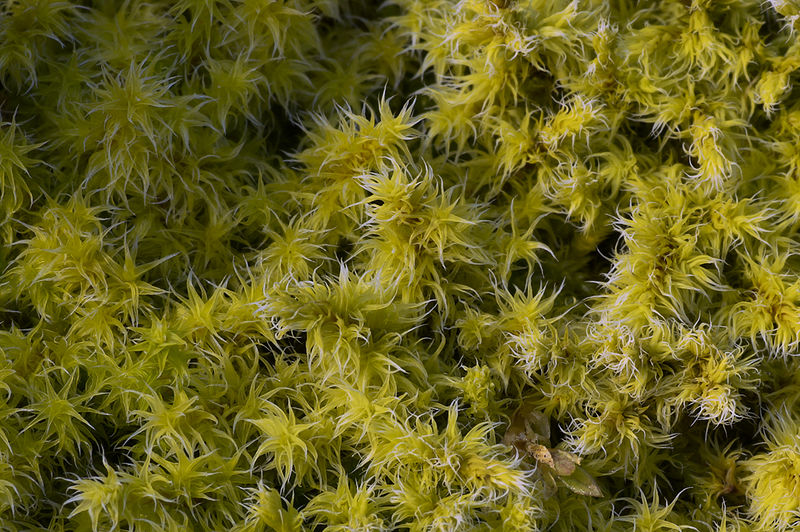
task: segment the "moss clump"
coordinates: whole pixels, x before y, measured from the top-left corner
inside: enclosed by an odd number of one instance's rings
[[[797,530],[800,526],[800,102],[798,95],[800,4],[794,1],[389,0],[0,0],[0,530],[264,531],[636,530]]]

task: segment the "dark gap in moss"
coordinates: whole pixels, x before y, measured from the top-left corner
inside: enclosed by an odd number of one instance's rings
[[[594,245],[590,243],[597,233],[584,234],[580,228],[561,217],[551,217],[549,230],[535,233],[534,237],[547,245],[555,253],[556,259],[545,253],[540,253],[542,274],[543,279],[554,281],[553,286],[563,286],[560,293],[561,300],[582,301],[590,295],[597,293],[599,283],[604,282],[613,265],[614,258],[619,242],[619,235],[611,230],[609,226],[600,230],[600,241]]]
[[[262,370],[270,370],[274,367],[276,359],[276,352],[269,344],[262,342],[258,342],[254,344],[256,349],[258,367]]]
[[[304,131],[299,121],[286,109],[278,105],[273,105],[268,110],[260,119],[265,125],[265,129],[263,133],[263,145],[269,148],[268,153],[280,153],[286,155],[296,152],[301,143],[304,138]],[[273,120],[264,120],[269,117]]]
[[[284,360],[287,356],[292,357],[292,355],[306,355],[308,346],[307,331],[293,331],[293,332],[281,338],[281,340],[276,344],[279,352],[281,352],[284,356]]]
[[[511,273],[509,277],[509,290],[513,293],[517,290],[524,290],[525,286],[529,279],[541,278],[542,276],[541,271],[538,266],[531,267],[526,259],[519,259],[512,264]]]
[[[605,275],[610,272],[615,256],[619,253],[622,242],[621,235],[615,232],[612,232],[603,239],[591,253],[591,257],[589,266],[594,275],[594,280],[600,281],[605,280]]]
[[[351,258],[354,248],[354,243],[350,240],[345,238],[341,238],[338,243],[334,251],[334,255],[335,259],[339,262],[347,263]]]
[[[523,80],[521,92],[527,100],[540,102],[545,101],[559,102],[563,101],[567,94],[567,90],[558,84],[556,78],[550,73],[537,70],[532,70],[532,74]]]
[[[261,248],[261,246],[241,236],[235,226],[230,233],[229,246],[234,256],[240,256],[257,250]]]
[[[651,117],[625,120],[623,128],[627,131],[627,138],[633,141],[632,146],[634,153],[651,153],[649,154],[661,153],[674,140],[669,140],[665,143],[664,133],[656,134],[653,129],[655,118]],[[685,153],[679,144],[679,152],[683,158]]]
[[[369,464],[368,462],[360,466],[361,458],[353,454],[342,455],[342,465],[349,479],[353,481],[358,485],[365,481],[367,479],[366,475]]]
[[[120,419],[116,419],[111,416],[102,416],[94,414],[87,414],[85,418],[94,428],[90,450],[91,466],[96,472],[102,475],[106,472],[104,463],[118,471],[131,465],[131,459],[125,447],[127,441],[139,427]],[[87,472],[81,472],[80,476],[85,477]]]
[[[785,23],[774,9],[769,9],[765,5],[760,14],[763,18],[763,24],[759,25],[758,34],[762,42],[768,42],[772,38],[780,38]]]
[[[30,305],[18,306],[19,302],[14,301],[11,306],[0,308],[0,326],[5,330],[9,330],[15,327],[24,331],[31,331],[39,322],[39,318],[35,309]]]
[[[550,421],[550,446],[555,447],[564,440],[567,434],[559,420],[551,416]]]

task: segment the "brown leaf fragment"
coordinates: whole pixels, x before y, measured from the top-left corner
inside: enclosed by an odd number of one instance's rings
[[[504,436],[503,441],[504,444],[510,446],[516,446],[520,442],[525,442],[527,439],[524,430],[524,426],[516,423],[516,419],[512,419],[512,421]]]
[[[519,447],[518,442],[524,441],[549,445],[550,431],[550,423],[549,418],[540,412],[535,410],[527,403],[523,403],[512,416],[511,421],[503,440],[506,445],[513,445]]]
[[[532,410],[528,410],[525,418],[526,428],[529,432],[533,432],[542,442],[547,442],[549,445],[550,435],[550,422],[549,418],[539,411]]]
[[[575,470],[571,475],[563,476],[559,477],[562,482],[570,489],[574,492],[583,495],[595,497],[602,497],[602,491],[594,478],[584,469],[576,465]]]
[[[560,476],[568,476],[574,473],[577,466],[580,462],[580,458],[567,452],[557,449],[550,449],[550,453],[552,457],[556,474]]]

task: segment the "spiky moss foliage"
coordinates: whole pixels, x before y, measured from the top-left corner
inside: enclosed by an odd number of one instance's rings
[[[800,6],[794,1],[392,0],[380,4],[366,0],[2,0],[0,12],[0,530],[279,530],[794,530],[800,527],[800,267],[800,102],[794,85],[800,68]]]

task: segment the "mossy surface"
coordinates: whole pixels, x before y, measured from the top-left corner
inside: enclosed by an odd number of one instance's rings
[[[0,0],[0,531],[577,531],[800,531],[800,243],[800,4],[795,0],[124,0]]]

